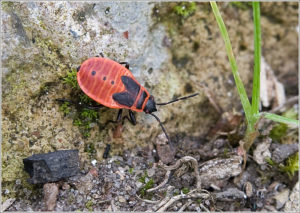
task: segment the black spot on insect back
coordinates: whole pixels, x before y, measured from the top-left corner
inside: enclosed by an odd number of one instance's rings
[[[92,72],[93,77],[96,73],[96,71],[92,71]]]
[[[127,76],[122,76],[121,79],[126,88],[127,91],[131,94],[134,99],[136,99],[137,96],[140,90],[140,86],[131,78]]]
[[[131,107],[134,103],[135,100],[130,93],[126,92],[122,92],[120,93],[114,93],[113,95],[113,99],[118,103],[125,106]]]
[[[104,76],[103,78],[104,82],[106,80],[106,76]]]
[[[142,109],[142,106],[147,96],[147,94],[144,90],[140,97],[137,103],[136,108],[138,109]]]
[[[111,84],[114,85],[114,81],[111,81]]]

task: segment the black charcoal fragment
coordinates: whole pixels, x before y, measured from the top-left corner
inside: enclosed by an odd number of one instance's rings
[[[35,154],[27,158],[23,159],[24,167],[25,171],[30,174],[30,179],[27,181],[32,184],[36,184],[52,182],[58,181],[62,179],[76,175],[79,171],[79,161],[78,150],[60,150],[58,151],[52,152],[44,154]]]

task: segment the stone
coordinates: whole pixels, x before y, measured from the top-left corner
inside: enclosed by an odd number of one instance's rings
[[[298,151],[299,145],[300,144],[272,144],[271,149],[272,153],[272,157],[271,158],[274,162],[279,163],[283,162],[286,159],[290,156],[294,154]]]
[[[126,201],[126,200],[123,196],[119,196],[118,200],[119,200],[120,203],[125,203]]]
[[[28,182],[34,184],[52,182],[58,181],[65,178],[69,177],[74,176],[79,172],[79,161],[78,150],[59,150],[61,151],[52,152],[45,154],[35,154],[30,157],[23,159],[24,167],[25,171],[30,174],[30,179],[28,179]]]
[[[284,206],[287,201],[288,201],[289,197],[290,190],[288,189],[284,189],[284,190],[274,196],[274,198],[276,201],[276,209],[279,210]]]
[[[205,188],[210,187],[211,184],[219,185],[217,183],[222,180],[226,180],[231,177],[233,177],[239,175],[242,171],[241,165],[242,163],[242,157],[240,156],[232,156],[230,157],[225,159],[219,158],[213,159],[205,162],[201,165],[199,166],[199,170],[201,181],[202,186]]]
[[[54,183],[45,183],[43,187],[44,199],[46,210],[47,211],[53,211],[55,207],[57,198],[59,191],[58,185]]]
[[[253,153],[254,160],[259,164],[261,165],[266,163],[265,159],[267,158],[271,158],[271,153],[269,149],[271,144],[271,138],[265,138],[267,139],[259,143],[255,149]]]
[[[299,212],[299,182],[297,182],[294,187],[288,199],[285,204],[284,208],[284,212],[293,212],[298,210]]]
[[[241,191],[236,188],[228,188],[226,191],[215,193],[216,199],[222,200],[231,199],[235,200],[236,199],[246,199],[247,197],[245,193]]]

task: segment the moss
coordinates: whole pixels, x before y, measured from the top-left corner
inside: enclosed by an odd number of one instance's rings
[[[94,204],[92,200],[89,200],[88,203],[87,201],[85,205],[86,207],[89,211],[93,211],[93,206]]]
[[[20,170],[22,171],[18,173],[18,179],[22,180],[20,181],[22,182],[18,185],[17,185],[15,180],[13,181],[8,181],[2,182],[2,191],[7,190],[10,192],[6,195],[7,194],[2,194],[2,202],[4,202],[9,198],[15,197],[14,198],[18,197],[20,199],[25,198],[29,195],[26,195],[25,191],[31,191],[31,195],[29,196],[35,195],[39,195],[40,191],[39,187],[35,185],[30,184],[27,182],[27,178],[29,178],[29,175],[24,171]]]
[[[275,125],[272,129],[270,133],[270,137],[274,140],[279,140],[285,135],[286,135],[288,128],[287,124],[281,123],[279,123]]]
[[[70,105],[69,107],[70,103],[68,102],[64,102],[61,106],[60,104],[59,110],[63,112],[65,116],[69,114],[70,112]]]
[[[83,119],[87,119],[86,118],[93,121],[97,119],[97,117],[98,113],[96,111],[88,109],[83,109],[82,113],[81,111],[81,116]]]
[[[276,124],[275,124],[270,133],[270,137],[274,140],[278,141],[283,143],[283,141],[289,141],[289,137],[295,138],[292,136],[294,136],[293,134],[289,135],[288,139],[287,137],[289,130],[289,128],[287,124],[282,123],[278,123]],[[298,114],[294,108],[291,108],[282,114],[282,116],[293,119],[298,119]],[[297,132],[296,135],[298,135]]]
[[[286,173],[290,179],[292,179],[295,173],[299,171],[299,154],[298,152],[288,158],[289,159],[286,159],[285,163],[282,167],[280,164],[279,169],[280,171]]]
[[[74,118],[73,122],[74,126],[78,126],[81,133],[84,138],[87,138],[91,136],[90,132],[92,128],[90,123],[97,122],[98,120],[98,113],[97,111],[80,107],[79,103],[80,103],[87,106],[94,106],[99,104],[90,98],[85,94],[83,92],[80,88],[77,81],[77,71],[76,69],[72,69],[67,72],[67,73],[65,77],[63,77],[63,83],[67,85],[71,88],[71,92],[70,94],[71,98],[74,103],[78,103],[77,106],[77,111],[74,117]],[[66,109],[61,104],[62,110]],[[64,114],[68,114],[65,111]],[[66,110],[68,110],[67,107]]]
[[[268,157],[269,158],[265,158],[265,160],[269,165],[273,166],[277,165],[276,164],[272,159]]]
[[[145,171],[144,175],[137,180],[145,185],[139,190],[140,195],[143,197],[147,197],[147,199],[151,199],[153,195],[153,193],[146,193],[147,190],[151,188],[153,188],[154,184],[154,180],[151,178],[149,178],[147,172]]]
[[[296,153],[285,160],[284,164],[278,164],[273,161],[269,158],[266,158],[266,162],[270,165],[277,169],[283,173],[286,173],[288,175],[289,179],[292,179],[295,173],[299,171],[299,154],[298,152]]]
[[[154,184],[154,181],[151,177],[147,183],[146,181],[146,184],[141,188],[139,192],[140,192],[141,196],[144,197],[146,196],[146,191],[149,189],[153,188]],[[151,199],[153,195],[153,193],[148,193],[147,196],[148,199]]]
[[[201,204],[202,203],[202,199],[198,199],[195,201],[199,204]]]
[[[84,151],[88,153],[89,153],[90,157],[91,156],[96,153],[96,151],[95,147],[93,143],[89,144],[86,144],[85,147]]]
[[[1,2],[1,4],[2,10],[7,11],[11,11],[14,6],[14,2],[8,1],[5,1]]]
[[[180,194],[179,191],[177,191],[173,193],[173,196],[176,196]]]
[[[77,73],[75,69],[73,69],[68,72],[67,73],[66,77],[63,78],[63,83],[68,84],[70,87],[71,85],[71,88],[75,89],[79,89],[79,86],[77,82]]]
[[[77,118],[75,118],[73,124],[76,126],[78,126],[80,131],[85,138],[91,137],[90,136],[90,130],[92,129],[91,124],[92,123],[97,121],[98,119],[98,114],[96,111],[88,109],[82,109],[76,114]]]
[[[181,188],[183,189],[181,190],[183,194],[186,194],[190,192],[190,190],[188,188],[184,187],[185,188]]]
[[[173,8],[174,13],[183,18],[186,18],[192,15],[196,10],[196,3],[194,2],[182,2],[180,3],[179,3],[175,6]]]
[[[230,5],[237,8],[244,10],[247,10],[252,8],[252,3],[250,2],[229,2],[229,6]]]
[[[129,170],[128,170],[130,174],[133,174],[134,169],[133,168],[129,168]]]
[[[144,175],[139,178],[138,181],[144,184],[146,183],[146,179],[148,175],[146,170],[144,174]]]
[[[34,98],[39,98],[43,96],[48,94],[50,90],[53,86],[57,85],[57,82],[47,82],[43,83],[40,87],[39,91],[31,97]]]

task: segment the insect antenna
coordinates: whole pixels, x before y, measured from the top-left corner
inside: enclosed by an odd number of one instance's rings
[[[151,114],[154,118],[155,116],[155,118],[159,123],[169,143],[170,141],[169,137],[162,123],[159,118],[155,115],[150,113],[150,116]]]
[[[199,95],[199,93],[197,93],[187,96],[175,99],[171,101],[164,103],[156,103],[156,105],[164,105],[171,104],[171,103],[186,99]]]

